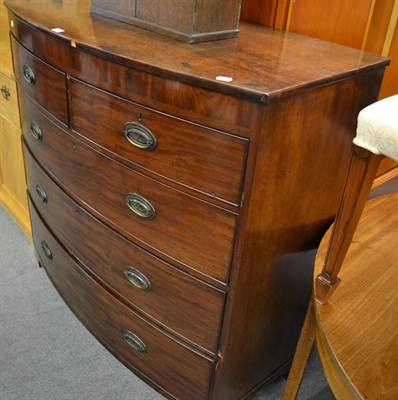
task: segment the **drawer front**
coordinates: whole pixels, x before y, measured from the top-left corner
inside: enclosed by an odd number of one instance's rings
[[[23,109],[22,129],[26,141],[37,158],[65,188],[89,207],[94,210],[99,218],[110,223],[123,234],[127,234],[173,259],[179,261],[186,266],[223,282],[227,280],[232,253],[237,215],[233,213],[194,198],[148,178],[100,154],[56,127],[49,121],[30,103],[26,100]],[[32,133],[32,121],[40,127],[41,139],[37,140]]]
[[[33,203],[52,231],[66,247],[94,273],[120,295],[138,309],[189,340],[215,353],[224,300],[224,293],[193,278],[137,247],[101,223],[80,207],[53,182],[34,160],[29,151],[25,151],[28,187]]]
[[[201,356],[175,341],[120,302],[81,269],[79,265],[71,259],[47,229],[33,209],[31,217],[32,221],[34,243],[36,251],[50,278],[64,300],[79,319],[106,347],[128,365],[150,379],[164,389],[181,399],[205,399],[207,394],[213,365],[211,361]]]
[[[72,101],[73,113],[72,126],[80,134],[121,157],[165,177],[205,193],[210,196],[219,198],[237,205],[240,203],[242,181],[248,141],[240,138],[183,121],[132,103],[72,79]]]
[[[35,56],[18,43],[15,38],[11,34],[12,49],[15,75],[18,82],[26,93],[51,113],[64,124],[68,124],[68,114],[66,90],[66,75],[47,64]]]

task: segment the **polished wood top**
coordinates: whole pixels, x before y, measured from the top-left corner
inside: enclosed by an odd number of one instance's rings
[[[398,254],[396,250],[398,246],[398,192],[393,194],[380,196],[368,202],[366,206],[340,273],[341,283],[327,304],[321,305],[315,302],[315,309],[321,341],[320,348],[326,348],[327,354],[332,355],[331,366],[324,369],[330,384],[337,398],[341,388],[347,387],[354,398],[394,400],[398,398],[398,289]],[[315,267],[315,276],[321,271],[330,236],[330,229],[322,241],[317,256]]]
[[[184,82],[235,95],[246,95],[264,103],[314,87],[326,84],[339,78],[344,78],[373,67],[387,65],[388,59],[361,51],[300,35],[271,29],[263,26],[241,22],[239,38],[214,41],[192,45],[97,15],[90,15],[90,0],[51,1],[47,0],[6,0],[5,3],[17,16],[40,29],[74,46],[127,65]],[[232,78],[231,83],[217,80],[218,76]],[[60,28],[65,31],[58,34],[52,31],[53,28]]]

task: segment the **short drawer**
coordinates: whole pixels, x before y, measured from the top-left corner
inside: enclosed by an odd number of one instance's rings
[[[212,360],[197,354],[165,334],[153,325],[121,303],[91,277],[83,271],[77,263],[70,258],[58,242],[47,229],[34,211],[31,216],[35,249],[52,282],[64,300],[79,319],[99,340],[106,347],[130,368],[147,377],[157,385],[180,399],[206,399],[213,366]]]
[[[200,200],[148,178],[102,155],[74,138],[54,125],[27,100],[22,111],[23,115],[22,122],[24,137],[35,156],[65,189],[95,212],[102,221],[109,223],[123,235],[128,235],[174,260],[201,273],[223,282],[227,281],[233,249],[237,214]]]
[[[25,156],[28,186],[31,198],[35,206],[31,206],[31,213],[36,208],[59,240],[99,278],[135,307],[173,331],[215,354],[223,309],[224,293],[186,274],[146,252],[125,239],[97,220],[77,204],[56,185],[38,165],[27,150]]]
[[[248,140],[227,134],[160,113],[117,97],[76,80],[72,80],[72,103],[73,113],[72,126],[78,133],[128,161],[139,165],[157,174],[202,192],[212,197],[216,197],[239,206]]]
[[[27,94],[55,116],[58,119],[65,124],[68,124],[68,114],[66,90],[66,74],[58,70],[47,64],[35,56],[18,43],[16,39],[11,34],[11,40],[15,75],[18,82]]]

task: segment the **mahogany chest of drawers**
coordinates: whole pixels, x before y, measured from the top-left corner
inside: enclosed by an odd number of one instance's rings
[[[190,45],[102,17],[90,16],[90,2],[73,0],[67,2],[8,0],[9,15],[15,74],[18,86],[30,212],[37,258],[66,303],[98,340],[135,373],[169,398],[231,400],[248,397],[260,386],[286,370],[293,354],[311,291],[313,259],[321,237],[333,219],[344,182],[359,110],[376,100],[387,59],[336,45],[243,23],[239,39]]]

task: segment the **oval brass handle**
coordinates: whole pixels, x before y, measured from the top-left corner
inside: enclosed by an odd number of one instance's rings
[[[130,331],[126,330],[122,330],[122,336],[125,341],[136,350],[139,352],[143,353],[147,353],[147,347],[145,343],[135,334]]]
[[[31,85],[34,85],[36,81],[35,75],[32,69],[29,65],[25,64],[23,67],[23,75],[27,83]]]
[[[41,247],[43,251],[43,252],[48,259],[51,260],[53,259],[53,257],[52,253],[50,249],[45,241],[42,241],[41,243]]]
[[[43,203],[47,203],[48,199],[47,195],[44,189],[40,184],[36,184],[36,188],[35,186],[36,192],[39,198]]]
[[[42,132],[38,124],[34,121],[32,121],[30,125],[30,131],[35,139],[39,141],[41,141],[43,136]]]
[[[3,85],[0,90],[1,90],[2,95],[5,100],[9,100],[10,96],[10,91],[8,87],[4,85]]]
[[[124,273],[127,279],[137,288],[144,291],[151,291],[152,287],[150,282],[146,276],[138,270],[132,267],[129,266],[124,269]]]
[[[124,127],[124,134],[128,141],[136,147],[142,150],[151,151],[155,149],[157,145],[157,140],[154,134],[146,127],[140,124],[133,122],[127,122]]]
[[[136,193],[127,193],[125,196],[125,200],[128,207],[132,211],[137,215],[142,218],[149,219],[154,219],[156,215],[156,210],[149,201],[142,196]]]

